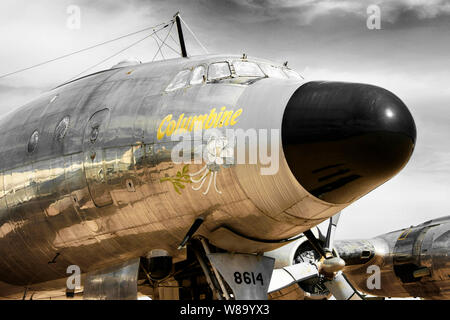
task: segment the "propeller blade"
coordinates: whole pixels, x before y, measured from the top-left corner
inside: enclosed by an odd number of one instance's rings
[[[336,300],[363,300],[364,298],[353,287],[342,272],[345,266],[345,261],[341,259],[336,251],[333,251],[333,246],[335,233],[341,213],[340,212],[330,218],[327,232],[323,247],[321,244],[310,230],[304,232],[311,245],[323,258],[317,262],[319,269],[319,274],[328,279],[324,283],[327,289],[329,290]]]
[[[330,218],[330,220],[328,228],[324,246],[325,250],[331,252],[333,248],[333,245],[335,233],[339,220],[341,213],[342,212],[337,213],[337,214]]]
[[[342,272],[338,272],[335,277],[331,280],[324,282],[324,284],[334,297],[337,300],[365,300],[354,288],[348,281],[345,277]]]
[[[273,269],[272,277],[269,286],[268,293],[280,290],[293,284],[299,282],[315,277],[319,275],[317,266],[308,262],[304,262],[302,263],[296,264],[285,267],[278,269]]]

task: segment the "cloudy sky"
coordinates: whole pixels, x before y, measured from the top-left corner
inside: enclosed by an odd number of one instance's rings
[[[289,61],[289,65],[309,79],[352,81],[379,85],[395,93],[407,104],[416,120],[418,139],[415,154],[406,168],[396,177],[345,210],[337,234],[337,238],[369,237],[450,214],[450,103],[450,1],[438,0],[197,0],[171,1],[167,0],[1,0],[0,5],[0,75],[25,67],[168,20],[178,11],[204,45],[213,53],[243,53],[280,62]],[[42,92],[67,80],[147,34],[143,33],[76,56],[0,80],[0,116],[34,98]],[[125,58],[135,57],[143,61],[151,61],[156,51],[156,41],[150,38],[91,71],[107,68]],[[371,5],[379,5],[381,16],[381,30],[367,29],[367,8]],[[79,6],[81,14],[80,29],[68,28],[72,16],[67,12],[71,5]],[[187,35],[187,49],[192,54],[201,54],[201,48]],[[174,53],[166,47],[163,52],[165,57],[174,57]]]

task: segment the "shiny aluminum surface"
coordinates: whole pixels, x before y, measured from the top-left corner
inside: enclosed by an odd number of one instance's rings
[[[450,299],[450,261],[449,257],[450,243],[450,217],[440,218],[416,226],[389,233],[369,240],[353,241],[336,241],[336,247],[342,257],[351,259],[344,271],[349,280],[361,291],[369,294],[390,297],[420,297],[430,299]],[[380,288],[368,289],[367,282],[368,278],[373,275],[373,272],[367,272],[368,268],[373,265],[378,266],[381,272]],[[373,251],[370,260],[362,259],[358,262],[355,258],[362,250]],[[416,273],[417,277],[413,277],[416,270],[421,270],[421,273]],[[366,243],[362,247],[361,243]]]
[[[280,170],[273,176],[260,176],[260,164],[237,165],[219,170],[217,181],[221,194],[212,190],[205,195],[187,184],[179,193],[170,181],[186,168],[172,162],[170,155],[175,143],[168,136],[159,141],[156,136],[159,123],[168,113],[178,117],[181,113],[195,115],[207,113],[213,108],[244,109],[235,128],[280,128],[284,109],[289,98],[302,82],[290,80],[263,79],[250,85],[230,83],[208,83],[170,92],[163,91],[179,70],[235,57],[211,57],[173,60],[114,69],[83,78],[43,94],[40,98],[0,119],[0,246],[0,281],[18,285],[26,285],[65,277],[68,265],[79,265],[83,273],[107,267],[144,255],[152,249],[165,249],[178,261],[184,259],[186,251],[176,249],[196,217],[206,213],[206,221],[198,232],[223,249],[252,252],[256,249],[241,239],[214,237],[214,232],[222,226],[228,226],[246,235],[268,239],[282,239],[297,235],[333,215],[348,204],[335,205],[315,198],[302,187],[291,173],[280,148]],[[259,246],[258,251],[271,250],[281,245],[266,243]],[[29,148],[29,141],[35,131],[39,132],[36,146]],[[199,171],[205,164],[194,164],[188,166],[188,173]],[[70,119],[67,131],[61,136],[61,122]]]

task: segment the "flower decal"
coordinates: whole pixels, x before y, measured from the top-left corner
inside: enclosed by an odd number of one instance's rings
[[[199,185],[195,186],[191,186],[193,190],[197,191],[202,188],[209,175],[209,180],[207,188],[203,193],[204,195],[208,194],[212,183],[216,192],[220,194],[222,193],[217,187],[217,175],[221,167],[227,168],[234,164],[234,145],[225,137],[217,137],[213,136],[210,137],[206,146],[203,151],[203,157],[206,162],[205,166],[197,172],[190,175],[192,183]],[[198,179],[192,179],[197,176],[201,177]]]
[[[210,138],[206,147],[206,152],[207,164],[211,167],[216,166],[216,167],[221,165],[228,168],[233,161],[234,151],[233,147],[226,137],[221,137],[217,138]]]
[[[192,183],[192,182],[189,175],[189,165],[185,165],[182,170],[177,172],[176,176],[172,177],[165,177],[160,179],[160,182],[170,181],[172,184],[176,192],[181,195],[181,193],[180,189],[185,189],[185,184],[187,184]]]

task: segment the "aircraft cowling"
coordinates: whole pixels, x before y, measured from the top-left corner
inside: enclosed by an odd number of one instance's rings
[[[335,247],[341,258],[347,263],[344,272],[350,282],[359,290],[371,295],[389,297],[420,297],[430,299],[448,299],[450,295],[449,264],[448,258],[450,243],[449,223],[431,222],[389,233],[367,240],[344,240],[335,242]]]
[[[379,87],[363,84],[335,82],[287,82],[274,79],[261,79],[245,89],[237,101],[237,107],[245,106],[236,128],[246,131],[278,130],[279,147],[276,151],[279,155],[279,166],[274,174],[262,174],[270,167],[259,159],[256,163],[240,163],[232,167],[232,174],[247,197],[266,216],[280,223],[298,226],[297,234],[307,230],[332,216],[394,176],[406,165],[414,149],[416,138],[416,127],[412,116],[405,104],[392,93]],[[238,232],[234,235],[220,227],[214,229],[212,234],[204,234],[214,245],[232,251],[248,251],[252,248],[258,252],[263,251],[253,242],[248,242],[248,250],[246,246],[247,240],[238,234],[264,240],[260,232],[254,232],[251,225],[242,226],[228,225]],[[274,142],[270,138],[265,149],[270,150]],[[248,144],[246,152],[250,149]]]
[[[321,256],[314,250],[305,236],[303,236],[296,240],[291,242],[275,250],[267,252],[264,255],[275,259],[275,269],[279,269],[301,263],[317,263]],[[299,286],[304,293],[307,299],[320,299],[329,298],[331,294],[324,284],[324,277],[316,276],[292,285],[293,286]],[[320,239],[320,233],[318,228],[312,228],[311,230],[322,243],[324,239]]]

